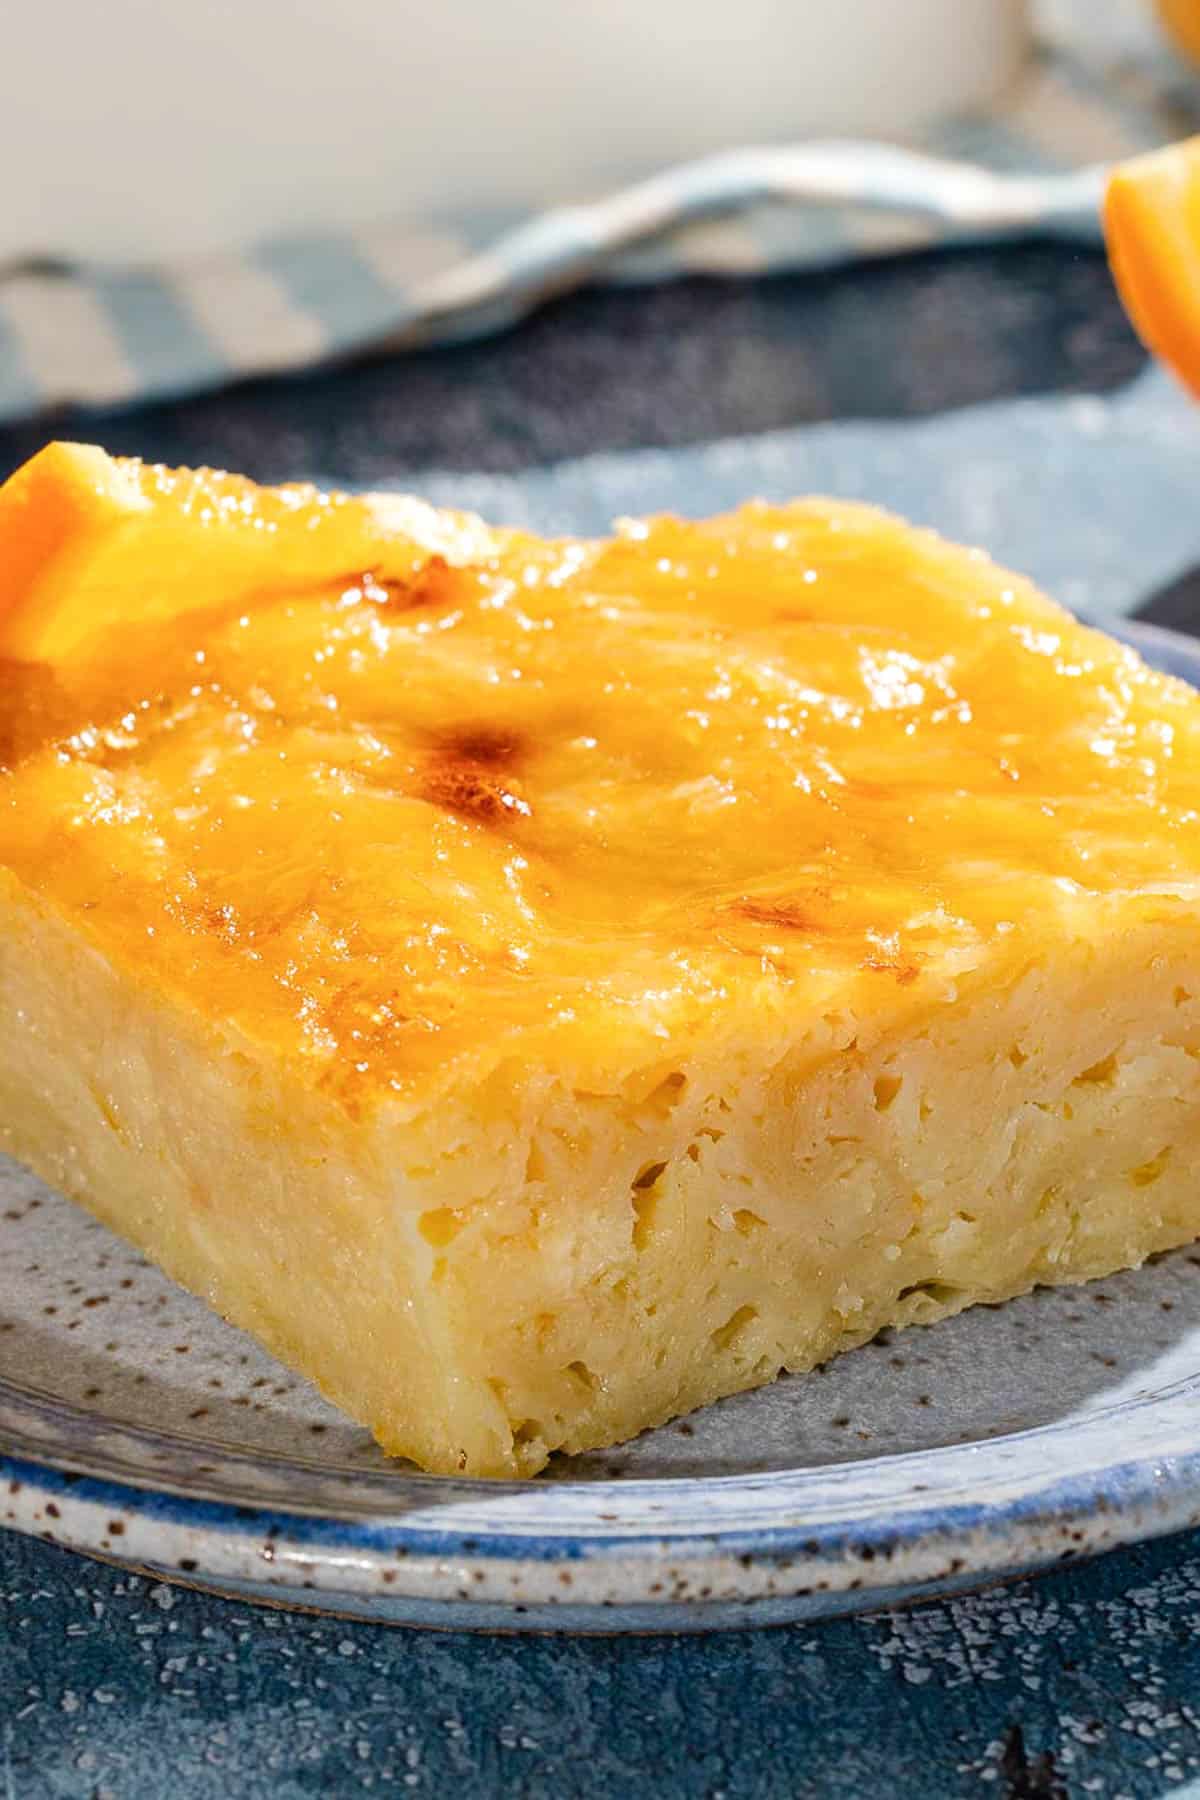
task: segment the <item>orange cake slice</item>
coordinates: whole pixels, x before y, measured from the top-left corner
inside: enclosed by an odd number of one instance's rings
[[[1200,1234],[1200,699],[988,561],[866,507],[816,499],[712,520],[624,522],[606,542],[543,541],[394,499],[355,500],[112,461],[96,450],[55,445],[0,490],[0,1143],[316,1382],[393,1450],[435,1471],[528,1475],[556,1451],[600,1446],[899,1326],[1048,1283],[1095,1277]]]

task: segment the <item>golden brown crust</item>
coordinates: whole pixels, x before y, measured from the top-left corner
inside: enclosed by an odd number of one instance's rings
[[[608,544],[550,543],[472,528],[475,560],[464,565],[409,541],[394,570],[287,584],[256,599],[143,629],[86,668],[5,681],[0,713],[0,860],[105,952],[220,1025],[227,1021],[355,1108],[431,1093],[457,1069],[555,1063],[598,1091],[616,1089],[685,1041],[694,1048],[763,1015],[794,1021],[843,1003],[861,1014],[920,1006],[979,962],[1036,957],[1054,918],[1094,894],[1138,916],[1200,880],[1200,702],[994,565],[867,508],[816,500],[693,525],[667,519],[627,526]]]

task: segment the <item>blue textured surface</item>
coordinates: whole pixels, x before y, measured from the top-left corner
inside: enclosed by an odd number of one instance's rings
[[[391,1631],[299,1615],[259,1613],[85,1563],[63,1552],[11,1538],[0,1539],[0,1592],[5,1640],[0,1791],[9,1800],[73,1796],[138,1800],[169,1793],[195,1800],[279,1800],[327,1794],[674,1796],[924,1800],[991,1793],[1009,1800],[1167,1795],[1200,1775],[1200,1538],[1171,1540],[1038,1581],[894,1615],[706,1639],[515,1640]]]

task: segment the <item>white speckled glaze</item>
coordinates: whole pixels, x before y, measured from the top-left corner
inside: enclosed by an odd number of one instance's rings
[[[616,1450],[560,1462],[536,1482],[490,1484],[427,1477],[385,1458],[362,1430],[88,1217],[13,1165],[0,1163],[0,1522],[80,1550],[249,1599],[315,1608],[387,1622],[505,1630],[697,1630],[799,1619],[946,1592],[1200,1523],[1200,1251],[1184,1250],[1087,1288],[1041,1291],[1001,1308],[981,1308],[925,1330],[888,1334],[816,1373],[729,1400]],[[1125,631],[1159,666],[1200,678],[1200,647],[1135,625]]]

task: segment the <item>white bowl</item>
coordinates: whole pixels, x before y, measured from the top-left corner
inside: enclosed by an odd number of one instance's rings
[[[228,247],[266,235],[406,215],[570,197],[647,168],[733,143],[793,140],[816,133],[880,135],[905,131],[937,112],[980,104],[1013,78],[1027,43],[1027,0],[651,0],[335,0],[104,0],[42,0],[7,17],[0,73],[0,256],[51,253],[125,259]]]

